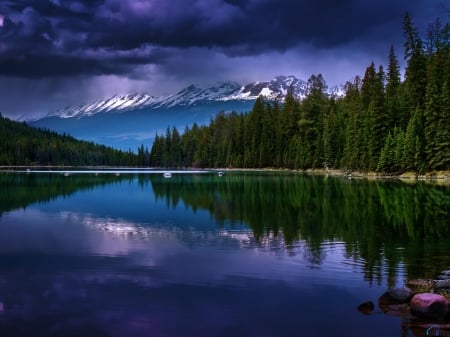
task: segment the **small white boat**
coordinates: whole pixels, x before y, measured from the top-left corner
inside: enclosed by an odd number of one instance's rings
[[[225,174],[221,171],[219,171],[218,174],[219,177],[221,177]]]
[[[172,173],[168,172],[166,172],[163,174],[164,178],[171,178],[172,177]]]

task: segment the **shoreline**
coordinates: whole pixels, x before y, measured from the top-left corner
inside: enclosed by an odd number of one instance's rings
[[[450,186],[450,171],[434,171],[423,174],[419,174],[415,172],[405,172],[401,174],[384,174],[376,172],[370,171],[369,172],[357,171],[332,170],[320,169],[308,169],[303,172],[308,174],[315,175],[326,175],[340,177],[346,177],[350,179],[355,178],[361,179],[376,180],[386,180],[393,179],[402,181],[408,183],[425,182],[429,183],[433,183],[441,185]]]
[[[314,169],[298,170],[292,169],[270,168],[253,168],[255,169],[247,168],[208,168],[211,170],[236,171],[263,171],[271,172],[269,171],[278,172],[294,172],[312,175],[321,176],[344,177],[351,179],[355,178],[357,179],[380,180],[399,180],[405,182],[409,182],[413,183],[420,182],[436,183],[442,185],[450,185],[450,171],[434,171],[423,174],[419,174],[415,172],[405,172],[401,174],[383,174],[371,171],[367,172],[355,170],[356,171],[335,169]]]
[[[450,171],[433,171],[422,174],[414,172],[405,172],[401,174],[384,174],[372,171],[367,172],[355,170],[327,169],[320,169],[318,168],[302,170],[279,168],[206,168],[200,169],[191,167],[189,168],[167,168],[124,166],[73,166],[69,165],[59,166],[44,166],[22,165],[16,166],[0,166],[0,172],[13,172],[17,169],[45,169],[49,170],[58,169],[78,169],[109,170],[113,169],[124,170],[138,170],[142,169],[153,170],[202,170],[225,171],[270,172],[291,172],[302,173],[310,175],[325,176],[340,177],[375,180],[382,180],[395,179],[413,183],[423,181],[423,182],[436,183],[440,185],[450,185]]]
[[[308,169],[303,171],[312,174],[320,174],[353,177],[373,179],[391,179],[414,180],[450,180],[450,171],[433,171],[422,174],[419,174],[415,172],[405,172],[401,174],[385,174],[377,172],[371,171],[366,172],[357,170],[353,171],[348,170],[350,171],[332,169],[328,170],[324,169]]]

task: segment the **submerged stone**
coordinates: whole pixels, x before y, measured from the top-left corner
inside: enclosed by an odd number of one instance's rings
[[[436,280],[434,284],[434,289],[435,291],[444,290],[450,290],[450,279],[445,279],[447,280]]]
[[[413,296],[413,292],[408,288],[396,288],[388,291],[381,295],[378,302],[380,308],[385,314],[393,316],[397,316],[407,318],[410,314],[408,303]]]
[[[368,301],[363,303],[362,303],[357,307],[358,311],[365,315],[370,315],[374,310],[374,305],[372,301]]]
[[[436,278],[436,280],[450,280],[450,270],[445,270],[441,272]]]
[[[405,288],[398,288],[392,289],[388,291],[389,295],[396,300],[402,303],[406,303],[410,301],[414,294],[412,290],[408,288],[404,287]]]
[[[380,306],[385,305],[389,305],[407,303],[410,301],[414,294],[412,290],[408,288],[397,288],[389,290],[379,297],[379,304]]]
[[[448,309],[449,304],[448,300],[444,297],[440,295],[431,293],[421,293],[413,296],[410,305],[411,313],[418,317],[435,321],[439,321],[443,320],[448,313],[449,307]]]

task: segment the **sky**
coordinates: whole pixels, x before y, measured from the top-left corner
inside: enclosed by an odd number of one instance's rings
[[[403,41],[402,24],[404,13],[408,11],[421,35],[425,35],[426,27],[438,17],[447,22],[450,6],[447,0],[117,0],[0,0],[0,113],[11,118],[42,115],[72,104],[81,104],[118,94],[133,92],[147,93],[157,96],[175,93],[191,83],[205,87],[226,81],[233,81],[243,84],[258,80],[269,80],[278,75],[293,75],[306,81],[311,74],[322,74],[329,86],[341,84],[363,73],[370,62],[386,65],[390,46],[394,46],[399,61],[403,64]]]

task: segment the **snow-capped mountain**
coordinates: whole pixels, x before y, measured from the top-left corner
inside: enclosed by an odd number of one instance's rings
[[[154,109],[171,108],[177,106],[189,106],[197,104],[223,100],[227,100],[227,97],[236,94],[240,89],[240,85],[230,82],[219,86],[203,89],[197,86],[193,85],[187,87],[175,94],[166,96],[154,96],[147,94],[142,94],[134,93],[123,95],[115,95],[107,99],[100,100],[87,104],[69,106],[63,109],[50,113],[45,117],[75,118],[87,117],[102,113],[120,113],[128,111],[144,109]]]
[[[300,99],[305,98],[307,91],[307,83],[304,81],[299,79],[294,76],[279,76],[269,81],[265,81],[261,82],[259,81],[248,84],[243,87],[241,87],[239,91],[225,98],[225,100],[232,99],[249,99],[254,100],[261,95],[270,100],[283,100],[291,88],[293,95]]]
[[[143,109],[155,109],[190,106],[214,102],[241,101],[254,101],[260,94],[270,100],[278,99],[282,101],[291,87],[293,94],[300,99],[305,97],[307,90],[307,83],[293,76],[279,76],[269,81],[262,81],[255,82],[242,86],[234,82],[227,82],[220,85],[204,89],[194,85],[189,86],[175,94],[164,96],[153,96],[149,94],[142,94],[134,93],[122,95],[115,95],[109,98],[96,101],[91,103],[71,106],[49,113],[46,117],[75,118],[87,117],[102,113],[120,113],[128,111]]]
[[[44,117],[28,121],[32,126],[41,127],[61,133],[66,133],[78,138],[127,150],[131,149],[136,150],[142,143],[150,147],[156,133],[164,133],[167,127],[177,127],[181,132],[186,127],[194,123],[207,124],[220,111],[226,111],[247,112],[251,110],[255,100],[261,95],[270,100],[283,101],[289,90],[299,99],[304,98],[308,90],[307,83],[293,76],[279,76],[271,80],[255,82],[242,86],[233,82],[228,82],[206,89],[193,85],[189,86],[174,94],[165,96],[155,96],[135,93],[115,96],[86,104],[70,106],[50,113]],[[329,91],[330,96],[339,94],[340,88],[336,87]]]

